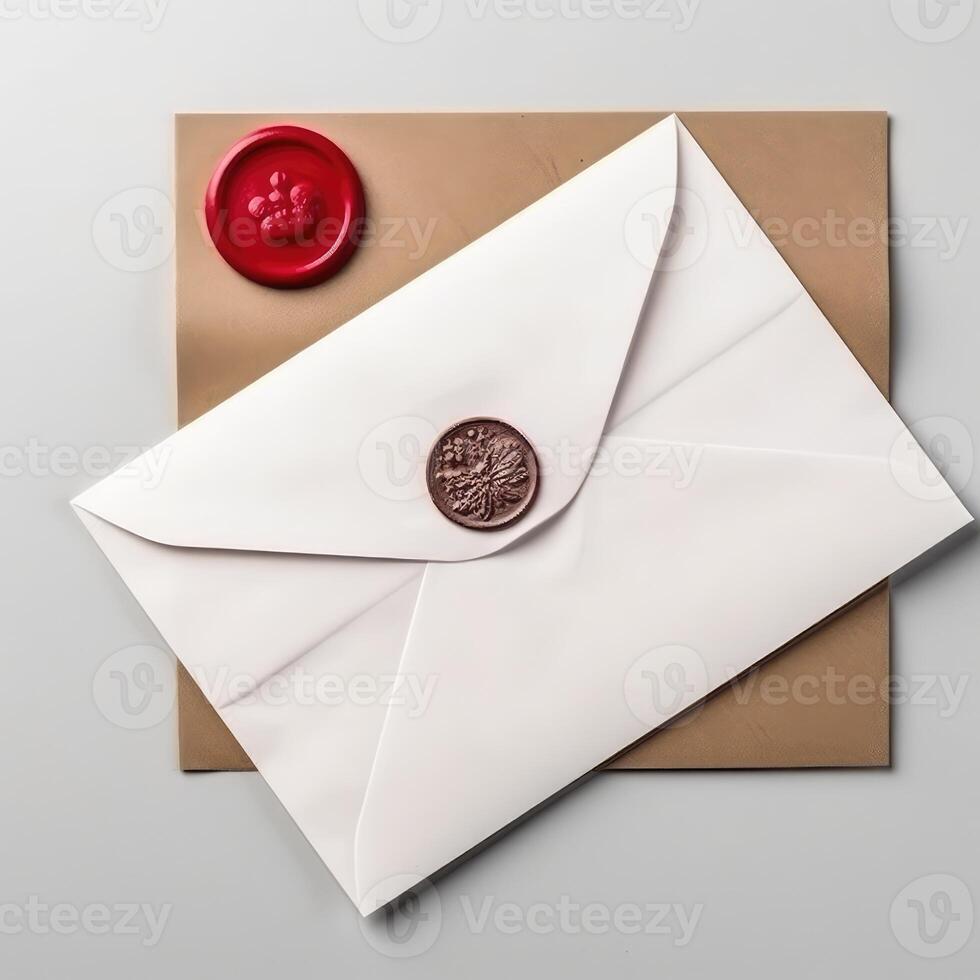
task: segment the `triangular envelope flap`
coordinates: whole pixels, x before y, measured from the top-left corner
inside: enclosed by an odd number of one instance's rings
[[[499,417],[521,430],[540,451],[568,444],[587,450],[599,441],[666,232],[666,220],[647,226],[654,245],[638,258],[626,234],[627,219],[640,201],[655,199],[663,216],[673,206],[677,166],[677,124],[673,116],[634,139],[191,424],[128,467],[80,496],[75,504],[123,528],[160,543],[193,547],[433,560],[464,560],[496,551],[557,513],[572,500],[587,472],[583,467],[546,473],[534,505],[523,521],[493,534],[478,534],[447,521],[428,500],[423,463],[436,434],[467,417]],[[364,466],[365,452],[402,452],[408,434],[420,456],[406,483],[381,487]]]

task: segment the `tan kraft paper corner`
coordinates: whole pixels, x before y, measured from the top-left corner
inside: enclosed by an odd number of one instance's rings
[[[665,116],[661,112],[609,113],[179,115],[176,120],[177,294],[178,401],[180,424],[190,421]],[[881,389],[887,394],[889,362],[888,244],[880,233],[887,223],[887,115],[880,112],[683,112],[680,116]],[[880,691],[889,671],[888,589],[882,586],[674,724],[659,731],[611,763],[611,768],[644,769],[839,766],[881,766],[889,763],[889,709]],[[369,216],[359,250],[341,273],[317,288],[279,292],[246,281],[222,262],[202,229],[201,206],[207,181],[220,156],[238,137],[260,126],[286,122],[319,130],[339,144],[351,158],[364,182]],[[251,769],[251,763],[184,669],[179,670],[179,763],[184,770]]]

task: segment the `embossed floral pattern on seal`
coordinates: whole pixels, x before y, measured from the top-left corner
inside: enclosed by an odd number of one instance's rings
[[[508,526],[526,513],[537,491],[538,465],[536,456],[528,440],[513,427],[499,420],[479,418],[458,423],[437,440],[430,454],[427,471],[429,493],[439,510],[451,520],[468,528],[490,530]]]
[[[260,229],[269,243],[290,241],[298,243],[312,235],[319,216],[320,202],[318,191],[306,181],[293,182],[284,171],[275,171],[268,178],[270,189],[265,195],[252,197],[248,204],[248,210],[252,217],[261,221]]]

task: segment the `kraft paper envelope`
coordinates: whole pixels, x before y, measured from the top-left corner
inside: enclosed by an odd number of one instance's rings
[[[659,120],[664,113],[421,114],[184,115],[177,118],[177,319],[179,411],[182,424],[190,421]],[[887,241],[879,234],[848,235],[839,227],[883,229],[887,220],[887,116],[879,112],[683,113],[682,118],[751,212],[758,216],[785,258],[879,388],[887,394],[889,337]],[[667,768],[882,765],[889,762],[889,709],[883,696],[841,697],[849,688],[885,690],[889,670],[887,586],[822,625],[734,688],[721,690],[679,726],[664,728],[609,764],[615,768]],[[283,292],[255,285],[226,266],[199,225],[204,189],[217,162],[229,146],[248,131],[287,120],[332,136],[355,161],[368,194],[368,221],[358,254],[340,275],[313,289]],[[251,769],[251,761],[185,670],[179,667],[180,763],[185,770]]]
[[[751,217],[685,127],[671,115],[198,419],[74,501],[75,511],[182,662],[204,682],[213,705],[357,908],[365,915],[444,868],[866,591],[972,519],[770,242],[760,233],[735,238],[729,221],[751,231]],[[372,485],[362,455],[367,437],[392,421],[420,420],[438,433],[470,417],[504,419],[520,429],[543,460],[560,460],[563,445],[585,449],[585,465],[545,465],[534,502],[522,519],[486,534],[449,521],[424,492],[395,499]],[[395,675],[402,679],[399,699],[326,703],[291,696],[295,678]],[[404,695],[412,680],[436,684],[424,706]],[[490,446],[487,468],[515,462]],[[681,223],[646,220],[680,209]],[[250,686],[224,686],[229,669]],[[680,663],[686,684],[675,688],[670,677]],[[636,467],[656,454],[658,469]]]

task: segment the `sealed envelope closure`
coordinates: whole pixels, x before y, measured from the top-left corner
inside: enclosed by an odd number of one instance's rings
[[[364,915],[434,873],[858,596],[972,519],[764,235],[732,236],[731,227],[752,227],[752,219],[687,131],[671,116],[179,432],[154,451],[167,465],[154,485],[126,473],[105,480],[73,501],[78,514],[182,662],[200,682],[231,670],[252,680],[245,692],[202,682],[206,695],[345,890]],[[542,463],[533,503],[519,519],[486,534],[447,518],[428,491],[422,465],[419,492],[398,500],[371,490],[358,471],[358,446],[382,421],[420,417],[442,434],[470,419],[503,420],[517,429]],[[359,674],[426,683],[427,699],[314,705],[273,695],[297,671],[312,677]],[[683,697],[652,704],[642,694],[677,664],[680,650],[690,665]],[[529,743],[536,746],[536,765],[512,767]],[[563,445],[589,463],[566,466]],[[507,479],[524,486],[508,458]]]
[[[494,530],[505,527],[521,519],[532,505],[537,492],[539,467],[536,453],[528,440],[515,428],[498,419],[470,419],[453,426],[436,439],[430,451],[427,466],[428,490],[434,504],[448,519],[473,530]]]
[[[397,506],[367,485],[356,463],[366,434],[391,419],[415,417],[431,421],[439,432],[462,419],[479,415],[512,420],[535,447],[598,445],[650,285],[652,268],[633,258],[623,221],[637,201],[654,194],[661,209],[672,207],[677,173],[677,128],[673,122],[653,128],[394,293],[189,425],[156,449],[168,458],[164,475],[149,495],[121,481],[103,481],[85,494],[79,505],[130,531],[160,543],[191,547],[448,561],[481,557],[519,538],[568,505],[585,477],[586,468],[564,469],[542,480],[533,508],[522,521],[484,536],[446,520],[427,496],[424,470],[417,474],[422,492]],[[648,225],[654,260],[668,228],[662,220]]]

